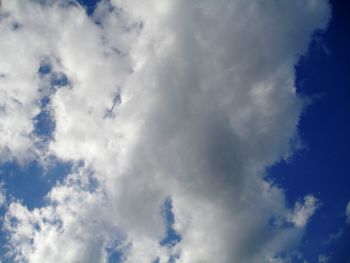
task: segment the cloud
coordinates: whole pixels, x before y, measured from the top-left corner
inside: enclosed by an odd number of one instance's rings
[[[349,225],[350,221],[350,200],[347,205],[345,211],[346,221]]]
[[[287,262],[283,256],[297,247],[307,223],[319,205],[316,198],[309,194],[292,208],[287,206],[283,190],[264,179],[265,169],[285,156],[291,155],[298,137],[297,127],[303,105],[294,87],[294,65],[306,50],[314,30],[324,28],[329,18],[329,8],[326,1],[210,1],[186,1],[154,0],[146,2],[137,0],[101,1],[92,17],[88,17],[83,9],[66,1],[48,1],[45,5],[35,1],[7,0],[1,7],[0,33],[5,40],[0,43],[0,72],[5,76],[0,78],[1,106],[1,157],[4,162],[7,155],[19,161],[50,155],[74,163],[75,167],[62,183],[53,186],[44,206],[30,210],[18,201],[11,202],[5,217],[5,227],[9,238],[10,256],[17,262],[105,262],[119,255],[127,262],[215,262]],[[163,246],[162,241],[169,231],[162,210],[165,200],[171,200],[173,219],[170,230],[178,235],[178,242],[172,246]],[[43,144],[43,134],[36,124],[37,116],[43,111],[53,124]]]
[[[299,202],[296,203],[294,209],[290,215],[289,216],[289,221],[295,225],[295,226],[302,227],[306,225],[310,218],[320,206],[319,202],[315,197],[311,195],[306,195],[308,196],[304,197],[304,201],[303,203]]]
[[[104,210],[105,196],[97,190],[91,192],[91,178],[86,178],[87,171],[81,168],[77,168],[77,170],[66,178],[63,184],[58,185],[48,194],[48,206],[41,208],[36,208],[30,211],[19,202],[14,202],[10,204],[9,211],[6,215],[4,225],[10,235],[10,241],[12,248],[9,255],[14,256],[15,261],[21,261],[25,260],[31,262],[45,261],[48,262],[73,262],[77,260],[80,262],[99,262],[107,257],[105,248],[113,246],[112,240],[107,239],[113,235],[118,236],[118,231],[108,222],[108,217],[104,216]],[[99,213],[99,218],[94,215]],[[61,251],[65,251],[63,256]]]

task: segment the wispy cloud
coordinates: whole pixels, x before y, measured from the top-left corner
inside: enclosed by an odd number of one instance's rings
[[[346,221],[346,223],[350,224],[350,200],[347,204],[345,211]]]
[[[342,237],[342,236],[344,232],[343,228],[339,228],[336,232],[332,233],[328,236],[327,240],[322,243],[322,244],[327,245],[331,244],[332,243]]]

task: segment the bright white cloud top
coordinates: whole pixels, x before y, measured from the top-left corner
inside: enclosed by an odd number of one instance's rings
[[[265,169],[282,158],[290,157],[298,144],[297,126],[304,103],[295,91],[294,66],[308,47],[313,31],[326,27],[329,17],[329,6],[326,0],[280,0],[226,0],[214,1],[129,0],[101,1],[92,17],[88,17],[82,8],[67,1],[49,1],[44,5],[40,1],[2,0],[0,23],[0,155],[2,162],[16,159],[20,164],[37,158],[48,168],[52,156],[75,164],[70,174],[49,192],[46,205],[31,210],[19,201],[9,201],[4,226],[9,235],[8,245],[15,260],[19,262],[107,262],[115,251],[122,253],[124,262],[168,262],[169,258],[180,263],[289,262],[308,221],[319,205],[318,200],[310,194],[293,208],[287,206],[283,190],[264,179]],[[160,241],[166,237],[166,224],[161,210],[165,200],[170,200],[175,221],[173,227],[181,239],[176,244],[162,245]],[[44,138],[36,132],[35,118],[43,109],[55,123],[52,135]],[[48,99],[48,105],[42,106],[43,99]]]

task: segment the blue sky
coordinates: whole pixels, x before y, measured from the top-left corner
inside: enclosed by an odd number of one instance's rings
[[[325,30],[326,12],[321,7],[304,14],[295,7],[289,14],[283,4],[267,9],[258,5],[250,9],[242,4],[242,12],[254,12],[256,19],[261,19],[266,36],[248,19],[227,34],[234,16],[220,20],[219,12],[209,2],[198,8],[154,3],[138,7],[135,0],[117,7],[116,1],[95,10],[97,0],[77,0],[84,9],[76,11],[69,7],[46,7],[42,20],[27,19],[28,8],[43,8],[31,1],[19,12],[21,4],[5,5],[8,10],[0,13],[0,23],[18,24],[11,34],[3,31],[4,40],[12,41],[12,33],[27,30],[44,41],[29,47],[19,47],[27,57],[22,64],[37,65],[28,82],[37,87],[37,92],[12,95],[2,101],[3,123],[26,123],[8,112],[19,104],[26,110],[20,111],[33,128],[22,131],[9,125],[15,142],[23,136],[30,141],[19,150],[5,139],[0,142],[0,181],[4,200],[0,210],[2,229],[0,236],[0,262],[38,262],[42,260],[69,262],[193,262],[217,258],[219,263],[240,262],[350,262],[350,225],[347,221],[345,209],[350,199],[350,138],[350,17],[350,4],[340,0],[331,0],[331,18]],[[280,83],[288,85],[289,68],[295,70],[294,80],[297,97],[287,92],[280,95]],[[15,75],[20,81],[26,70],[11,71],[0,64],[1,78],[6,81]],[[63,17],[51,22],[53,28],[41,29],[45,15]],[[297,133],[302,145],[288,159],[283,157],[299,144],[290,147]],[[58,256],[42,245],[41,241],[57,243]],[[54,22],[72,19],[72,24],[59,25],[65,34],[56,33]],[[265,85],[273,87],[277,95],[269,97],[258,87]],[[241,89],[247,82],[257,89],[246,95]],[[287,69],[269,75],[280,60]],[[67,243],[73,248],[66,258],[60,254]],[[50,43],[50,34],[61,40],[62,46]],[[287,23],[278,30],[273,26],[278,19]],[[272,68],[265,71],[254,67],[260,63]],[[236,128],[230,130],[227,121],[231,117]],[[251,44],[256,37],[260,41],[258,50]],[[57,231],[57,240],[51,241],[49,233]],[[201,95],[188,87],[203,87]],[[193,40],[191,30],[198,31],[198,39]],[[293,24],[294,18],[301,21],[296,30]],[[299,57],[303,44],[309,50]],[[152,87],[143,91],[137,83]],[[208,54],[208,59],[200,60],[200,54]],[[220,74],[226,69],[233,77]],[[265,110],[273,116],[258,115]],[[34,97],[27,106],[25,97]],[[266,15],[276,11],[270,21]],[[10,82],[4,82],[3,87],[12,87]],[[226,85],[234,87],[233,96]],[[17,36],[24,41],[27,34]],[[215,11],[198,13],[211,8]],[[178,23],[173,29],[174,17]],[[100,112],[110,112],[100,117]],[[298,57],[294,65],[292,57]],[[192,72],[188,78],[184,72]]]
[[[348,12],[350,7],[346,1],[332,1],[332,19],[326,32],[317,37],[306,56],[299,63],[296,67],[296,79],[298,91],[303,95],[314,98],[311,104],[307,108],[302,116],[300,126],[301,136],[306,145],[306,149],[297,154],[289,163],[282,162],[271,168],[270,174],[276,181],[287,189],[287,198],[291,203],[299,196],[311,191],[317,195],[322,201],[322,206],[311,222],[306,234],[303,249],[304,253],[311,259],[315,260],[318,252],[329,253],[335,256],[330,262],[346,262],[349,258],[348,245],[350,241],[350,228],[344,224],[344,215],[343,211],[350,197],[349,186],[350,185],[349,166],[350,152],[349,148],[350,142],[349,136],[350,130],[350,105],[348,101],[350,94],[349,86],[350,80],[349,70],[350,60],[349,39],[350,27]],[[328,245],[322,245],[326,237],[335,233],[339,233],[339,229],[343,229],[341,237]]]

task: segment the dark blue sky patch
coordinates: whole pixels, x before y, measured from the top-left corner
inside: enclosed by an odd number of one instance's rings
[[[51,101],[49,96],[43,96],[39,101],[39,107],[40,105],[41,112],[33,118],[34,128],[33,134],[38,138],[40,139],[40,143],[42,143],[47,144],[52,138],[55,127],[55,122],[50,102]]]
[[[101,0],[78,0],[79,4],[85,8],[87,15],[91,16],[93,13],[97,5]]]
[[[110,250],[109,252],[108,250],[108,258],[107,262],[110,263],[123,262],[124,260],[124,254],[122,250],[113,250],[115,251]]]
[[[38,69],[38,74],[42,81],[41,85],[40,90],[42,94],[42,98],[38,101],[41,111],[38,115],[33,118],[34,126],[34,135],[38,137],[42,140],[39,144],[44,144],[51,140],[52,138],[55,127],[55,121],[52,110],[50,102],[51,101],[50,96],[54,94],[57,89],[64,87],[70,84],[68,77],[62,72],[58,72],[54,71],[49,57],[42,58],[42,60]]]
[[[109,263],[120,263],[125,261],[127,257],[127,253],[131,247],[131,244],[122,244],[123,240],[117,239],[109,247],[105,248],[108,256],[107,261]]]
[[[53,132],[55,128],[55,122],[51,115],[50,111],[46,110],[42,110],[34,119],[34,128],[35,126],[34,133],[35,135],[40,137],[45,141],[52,138]]]
[[[62,180],[71,170],[72,164],[68,162],[65,162],[52,158],[50,166],[47,170],[36,161],[32,161],[22,166],[15,162],[8,162],[1,165],[0,170],[1,179],[4,183],[4,187],[7,192],[8,199],[14,198],[22,201],[24,205],[31,209],[45,205],[46,201],[44,198],[54,185]]]
[[[163,246],[173,247],[174,246],[179,242],[182,240],[181,236],[177,233],[173,227],[175,220],[174,215],[172,210],[173,208],[172,202],[171,198],[167,198],[164,203],[162,209],[162,214],[165,222],[166,230],[166,234],[165,238],[160,241],[160,245]]]
[[[40,76],[45,75],[50,73],[52,69],[52,65],[50,63],[46,62],[42,62],[40,65],[38,72]]]
[[[50,82],[51,86],[53,86],[55,88],[64,87],[62,86],[67,86],[69,83],[68,77],[63,73],[61,72],[53,72],[50,77],[51,77]]]
[[[48,107],[51,101],[50,97],[48,96],[44,96],[40,99],[39,104],[41,108],[44,108]]]
[[[51,96],[58,89],[67,86],[71,84],[69,79],[65,73],[59,71],[55,71],[53,66],[52,61],[53,58],[48,57],[44,57],[41,61],[39,66],[38,69],[37,73],[41,81],[40,82],[40,86],[39,90],[40,90],[43,96]]]

